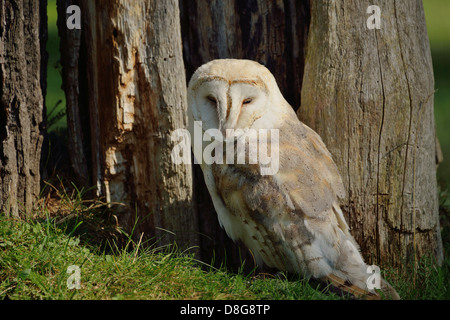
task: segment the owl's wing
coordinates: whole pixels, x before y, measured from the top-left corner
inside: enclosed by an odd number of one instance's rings
[[[336,165],[332,159],[331,155],[319,135],[310,128],[296,119],[289,118],[285,120],[285,125],[280,129],[279,138],[279,171],[274,177],[280,186],[283,186],[284,191],[289,194],[293,202],[297,204],[299,209],[309,217],[320,217],[326,214],[334,205],[338,205],[339,199],[345,198],[345,189]]]

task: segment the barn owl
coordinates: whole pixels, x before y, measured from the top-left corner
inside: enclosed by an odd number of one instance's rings
[[[200,66],[193,75],[188,86],[188,115],[189,131],[192,137],[201,127],[203,138],[199,146],[198,139],[192,141],[192,149],[196,160],[201,166],[205,181],[221,225],[232,240],[240,240],[251,250],[258,264],[264,263],[270,267],[326,281],[358,297],[377,298],[380,294],[368,285],[368,280],[371,275],[359,251],[359,247],[350,233],[349,228],[339,205],[339,199],[345,198],[345,191],[341,178],[329,152],[319,135],[300,121],[281,93],[274,77],[267,68],[256,62],[248,60],[218,59]],[[221,145],[224,158],[226,146],[236,145],[243,139],[248,139],[247,144],[258,143],[259,135],[248,138],[248,130],[270,130],[266,137],[276,129],[278,133],[277,141],[265,139],[265,146],[278,152],[276,171],[271,174],[261,174],[261,162],[234,163],[229,161],[203,161],[205,148],[212,144]],[[380,288],[387,297],[399,298],[398,293],[382,278]],[[234,148],[235,161],[240,148]],[[217,133],[214,140],[208,132]]]

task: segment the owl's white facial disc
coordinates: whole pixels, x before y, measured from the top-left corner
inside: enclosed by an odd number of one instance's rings
[[[190,101],[193,114],[196,121],[202,121],[203,130],[213,129],[218,129],[226,139],[233,137],[251,127],[254,122],[259,119],[266,113],[268,106],[268,101],[267,88],[259,77],[234,80],[228,80],[217,76],[213,77],[207,76],[198,80],[198,84],[195,87],[194,98]]]

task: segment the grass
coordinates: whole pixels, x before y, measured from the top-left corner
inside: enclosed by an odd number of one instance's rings
[[[124,299],[231,299],[282,300],[297,299],[304,300],[345,299],[316,284],[294,276],[259,274],[231,273],[221,268],[217,269],[196,259],[188,250],[182,252],[174,246],[159,248],[149,241],[136,243],[116,226],[111,214],[102,202],[82,200],[87,190],[71,188],[49,186],[49,196],[42,197],[34,216],[27,221],[8,218],[0,213],[0,299],[22,300],[27,299],[91,299],[107,300]],[[435,267],[429,258],[420,262],[416,272],[409,270],[382,269],[383,276],[395,287],[403,299],[449,299],[449,262],[448,257],[443,267]],[[81,268],[81,286],[79,290],[67,288],[68,273],[67,268],[73,264]]]
[[[104,243],[92,238],[92,229],[104,229],[105,221],[98,217],[98,210],[102,210],[102,204],[80,203],[79,193],[75,193],[75,197],[60,199],[59,203],[66,217],[55,215],[54,203],[49,210],[43,200],[39,215],[28,221],[10,219],[0,214],[0,299],[164,299],[337,299],[336,295],[323,293],[316,290],[306,281],[291,281],[274,277],[268,279],[250,274],[230,274],[224,270],[216,269],[195,259],[189,252],[181,252],[172,246],[163,250],[144,243],[134,243],[129,236],[121,235],[128,239],[122,247],[111,237]],[[67,268],[72,265],[80,266],[81,272],[81,289],[67,289]]]

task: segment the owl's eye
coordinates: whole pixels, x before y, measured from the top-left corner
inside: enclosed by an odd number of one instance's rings
[[[243,105],[248,104],[250,104],[253,100],[253,98],[247,98],[243,100]]]
[[[215,97],[210,95],[209,95],[206,97],[212,104],[217,105],[217,101]]]

